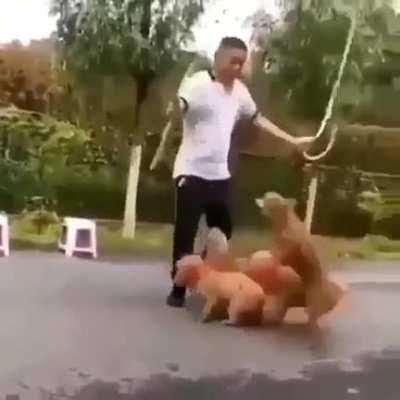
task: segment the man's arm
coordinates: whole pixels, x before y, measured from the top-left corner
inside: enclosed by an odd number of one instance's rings
[[[183,118],[188,108],[188,103],[182,98],[178,96],[175,96],[172,101],[168,104],[167,111],[166,111],[168,119],[174,124],[178,124],[182,123]]]
[[[182,125],[184,116],[190,107],[195,106],[198,95],[198,88],[201,84],[205,74],[197,73],[189,77],[185,76],[182,81],[177,93],[169,103],[167,107],[166,114],[168,121],[164,128],[162,135],[160,144],[158,148],[151,164],[151,170],[155,169],[157,165],[163,158],[170,141],[182,133]]]
[[[265,117],[258,113],[256,104],[250,93],[248,89],[245,85],[241,85],[241,114],[243,117],[252,118],[254,124],[265,132],[267,132],[291,144],[300,147],[303,151],[314,141],[314,137],[295,137],[288,134],[273,123]]]
[[[183,117],[188,107],[186,102],[182,99],[177,96],[175,96],[173,100],[168,104],[166,112],[168,118],[168,122],[165,126],[161,135],[161,140],[151,163],[150,170],[154,170],[158,165],[160,161],[165,157],[166,150],[169,146],[170,142],[176,137],[177,137],[176,133],[181,132],[181,129]]]
[[[314,137],[295,137],[290,135],[281,129],[265,117],[260,114],[256,114],[258,115],[254,118],[254,124],[261,129],[266,132],[270,133],[275,136],[289,143],[299,147],[308,147],[308,145],[314,141]]]

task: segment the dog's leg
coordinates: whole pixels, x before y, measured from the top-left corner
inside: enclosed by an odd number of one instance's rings
[[[263,311],[265,300],[264,296],[260,296],[255,302],[253,309],[249,311],[243,313],[243,323],[249,326],[259,326],[263,324]]]
[[[308,317],[308,322],[307,324],[310,330],[314,330],[319,328],[318,319],[319,318],[313,315]]]
[[[237,326],[239,323],[239,317],[241,305],[243,302],[242,296],[240,295],[236,295],[235,297],[231,298],[228,309],[228,319],[223,321],[223,324],[227,326]]]
[[[230,319],[226,319],[222,321],[223,324],[227,326],[233,327],[238,326],[238,323],[234,321],[233,321]]]
[[[319,321],[321,314],[313,309],[313,307],[308,307],[306,308],[306,312],[308,319],[307,324],[308,328],[310,331],[314,331],[319,329]]]
[[[308,325],[312,328],[318,327],[318,321],[321,316],[326,313],[327,309],[326,310],[327,295],[325,287],[322,283],[318,283],[307,288],[305,293],[306,305],[306,313],[308,317]]]
[[[201,321],[204,323],[209,322],[213,320],[213,310],[218,304],[218,298],[214,297],[208,297],[201,314]]]
[[[282,295],[278,296],[277,295],[273,296],[266,296],[263,311],[263,324],[270,326],[275,326],[279,325],[283,322],[287,312],[288,308],[288,300],[286,296]]]
[[[229,301],[224,299],[218,299],[217,303],[214,305],[212,309],[210,314],[210,318],[212,318],[212,320],[223,320],[227,318],[228,318],[228,311]]]
[[[248,325],[260,325],[262,321],[263,308],[264,302],[264,295],[245,295],[241,294],[236,296],[232,299],[228,309],[228,313],[229,319],[223,322],[224,324],[229,326]]]

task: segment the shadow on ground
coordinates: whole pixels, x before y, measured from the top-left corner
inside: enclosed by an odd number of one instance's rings
[[[68,394],[66,390],[60,387],[53,393],[43,388],[38,388],[42,399],[55,400],[67,399],[76,400],[176,400],[185,399],[198,400],[202,399],[213,400],[229,399],[233,400],[270,398],[276,400],[307,400],[311,399],[340,400],[354,399],[371,400],[388,400],[397,399],[400,392],[400,383],[398,372],[400,368],[400,350],[389,349],[379,353],[370,353],[362,355],[349,362],[341,362],[334,360],[320,361],[306,365],[299,376],[286,380],[280,380],[267,374],[255,373],[244,370],[228,375],[203,377],[199,379],[192,379],[179,377],[179,364],[166,364],[167,373],[155,375],[146,380],[137,380],[133,378],[124,378],[117,382],[106,382],[98,380],[75,369],[70,370],[83,382],[87,382],[74,389],[74,393]],[[5,400],[17,400],[22,397],[15,394],[7,394]],[[34,389],[21,383],[21,387],[26,393]],[[21,396],[26,399],[31,396]]]

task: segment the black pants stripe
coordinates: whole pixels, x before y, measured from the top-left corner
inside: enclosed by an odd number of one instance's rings
[[[173,260],[172,277],[174,277],[176,272],[176,262],[182,257],[193,253],[194,243],[200,218],[202,214],[206,215],[207,224],[210,228],[215,227],[219,228],[230,240],[232,233],[232,223],[231,210],[232,206],[231,195],[231,179],[215,181],[210,181],[200,178],[192,176],[183,176],[175,179],[176,193],[175,228],[173,242]]]

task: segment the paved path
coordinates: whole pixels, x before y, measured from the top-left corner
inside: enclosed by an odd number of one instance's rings
[[[339,277],[349,283],[352,289],[346,309],[333,315],[321,332],[312,334],[300,323],[297,315],[292,315],[291,322],[280,330],[227,328],[218,323],[204,325],[196,321],[200,305],[196,299],[191,299],[187,310],[177,310],[166,307],[164,301],[169,288],[167,267],[160,261],[132,260],[125,259],[94,262],[89,260],[74,259],[68,260],[61,255],[31,252],[18,252],[8,259],[0,259],[0,314],[2,318],[0,329],[0,396],[16,393],[23,399],[43,399],[43,393],[61,387],[70,394],[94,381],[114,382],[114,386],[97,383],[100,393],[114,393],[138,384],[129,379],[145,379],[160,373],[152,382],[169,388],[163,397],[147,394],[135,398],[189,398],[189,393],[200,393],[200,398],[223,398],[199,391],[199,381],[205,387],[215,387],[216,393],[231,382],[244,383],[242,389],[235,386],[236,396],[245,386],[251,393],[253,375],[249,371],[259,374],[255,384],[278,386],[271,378],[286,379],[298,376],[305,367],[315,371],[315,365],[324,365],[319,371],[356,356],[393,347],[400,346],[400,319],[398,315],[400,276],[396,264],[385,263],[366,266],[355,263],[349,268],[335,272]],[[346,383],[346,392],[350,396],[359,395],[361,389]],[[174,397],[176,387],[189,390],[184,397]],[[283,392],[273,399],[288,398],[288,393]],[[208,376],[218,376],[220,380],[210,381]],[[114,399],[110,394],[97,398]],[[295,385],[304,386],[304,378]],[[368,365],[377,365],[375,360]]]

